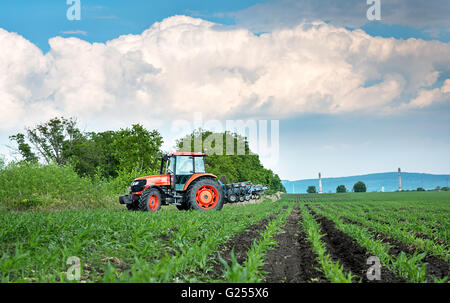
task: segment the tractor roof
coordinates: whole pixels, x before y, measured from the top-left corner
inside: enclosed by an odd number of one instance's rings
[[[169,153],[168,156],[205,156],[205,153],[197,152],[176,152],[172,153]]]

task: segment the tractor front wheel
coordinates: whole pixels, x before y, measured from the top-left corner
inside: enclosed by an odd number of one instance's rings
[[[199,180],[194,182],[189,188],[187,192],[187,197],[192,209],[200,210],[204,211],[209,210],[221,210],[223,207],[223,191],[220,185],[216,180],[209,178],[203,178]]]
[[[160,191],[154,188],[151,188],[144,191],[139,200],[139,210],[144,211],[157,212],[160,208],[162,203],[162,199]]]

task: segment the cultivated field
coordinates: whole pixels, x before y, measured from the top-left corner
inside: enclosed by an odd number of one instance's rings
[[[217,281],[240,282],[379,282],[367,280],[367,271],[374,264],[366,262],[370,256],[376,256],[381,263],[380,282],[448,282],[449,258],[450,192],[405,192],[401,193],[364,193],[297,195],[285,195],[277,202],[266,201],[258,204],[227,204],[221,212],[179,211],[172,207],[166,207],[158,213],[131,212],[124,210],[73,210],[34,212],[0,212],[0,282],[46,282],[69,281],[67,271],[73,264],[67,261],[72,255],[81,261],[81,282],[213,282]]]

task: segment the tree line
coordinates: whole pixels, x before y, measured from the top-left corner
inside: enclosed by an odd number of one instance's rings
[[[123,172],[135,171],[139,173],[158,173],[159,167],[154,161],[164,153],[161,149],[163,138],[157,130],[149,130],[138,124],[115,131],[91,132],[84,132],[80,130],[74,118],[55,117],[32,128],[26,128],[24,132],[10,136],[10,140],[14,143],[13,149],[20,162],[42,162],[48,164],[54,163],[60,166],[70,165],[80,177],[93,177],[115,178]],[[236,140],[236,147],[243,144],[245,148],[245,154],[240,154],[237,150],[231,155],[223,155],[211,154],[205,160],[208,171],[220,177],[225,176],[228,182],[250,181],[268,186],[270,191],[285,191],[279,176],[271,170],[264,168],[259,159],[258,155],[252,153],[249,148],[247,138],[234,134],[226,132],[222,134],[226,140]],[[196,130],[186,137],[206,139],[212,132],[204,130]],[[175,145],[178,151],[184,147],[182,143],[187,138],[180,138]]]

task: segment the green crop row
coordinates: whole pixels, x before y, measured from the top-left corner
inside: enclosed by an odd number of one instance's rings
[[[233,253],[231,254],[232,262],[231,267],[222,258],[221,262],[225,267],[225,282],[236,282],[240,283],[257,282],[263,282],[263,274],[259,269],[264,265],[264,261],[267,251],[276,245],[274,238],[275,235],[281,232],[281,228],[286,222],[287,218],[291,213],[293,209],[293,205],[290,205],[290,207],[267,225],[265,232],[261,234],[261,239],[254,241],[247,254],[247,258],[242,265],[238,263]]]
[[[393,256],[389,254],[389,250],[392,246],[384,243],[380,240],[374,239],[367,227],[344,223],[341,218],[347,214],[341,212],[343,211],[329,208],[321,208],[313,206],[314,211],[326,217],[331,220],[336,224],[336,228],[347,234],[353,238],[363,247],[380,259],[381,263],[399,276],[410,282],[426,282],[426,264],[422,262],[426,255],[425,253],[420,254],[416,252],[408,257],[403,251],[397,256]],[[435,278],[434,279],[435,282],[442,282]]]
[[[59,212],[0,212],[0,240],[0,281],[5,282],[44,282],[67,281],[68,257],[75,256],[81,259],[81,281],[167,282],[190,280],[193,272],[205,267],[209,259],[214,257],[216,247],[229,239],[235,234],[243,231],[249,226],[281,210],[282,204],[263,202],[244,206],[236,205],[228,205],[220,212],[179,211],[172,207],[168,207],[157,213],[153,213],[106,210],[66,210]]]
[[[326,251],[326,244],[320,239],[323,237],[320,226],[309,212],[307,208],[303,205],[300,206],[301,210],[302,220],[300,223],[307,236],[307,240],[312,244],[312,248],[314,252],[317,256],[317,261],[321,266],[320,270],[324,273],[325,277],[332,282],[339,283],[351,283],[354,276],[350,273],[345,274],[342,265],[337,261],[333,261],[330,256]]]
[[[450,254],[448,249],[448,245],[444,244],[442,245],[431,240],[427,239],[418,238],[402,229],[400,224],[396,223],[395,214],[393,216],[389,221],[390,225],[381,223],[377,221],[366,219],[369,218],[377,218],[371,216],[370,212],[366,213],[358,208],[353,208],[346,210],[342,208],[338,210],[340,215],[344,217],[368,227],[370,230],[378,232],[394,239],[409,246],[415,247],[422,251],[434,256],[441,258],[447,262],[450,260]]]

